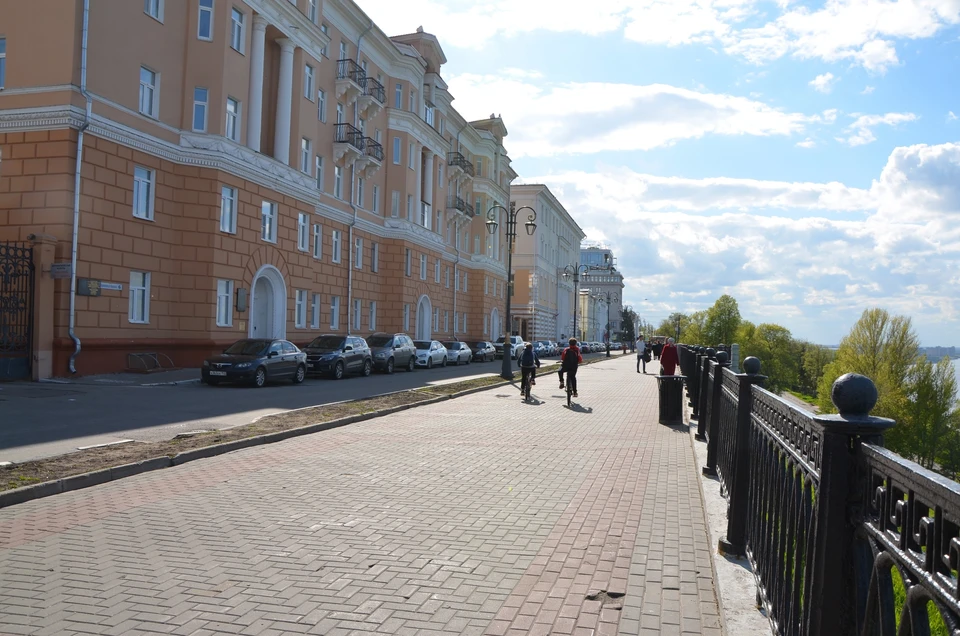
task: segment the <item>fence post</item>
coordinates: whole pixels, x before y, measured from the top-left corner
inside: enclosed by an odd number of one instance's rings
[[[825,636],[854,634],[857,613],[855,603],[853,549],[857,515],[865,509],[864,491],[858,487],[859,455],[862,442],[882,444],[882,432],[896,424],[893,420],[868,415],[879,397],[873,381],[862,375],[848,373],[834,381],[830,397],[840,413],[836,415],[817,415],[812,419],[823,428],[819,487],[816,494],[815,525],[816,531],[804,593],[808,610],[803,631],[806,636]]]
[[[708,397],[711,405],[709,411],[708,434],[707,457],[706,464],[702,470],[703,475],[712,476],[717,475],[716,466],[720,424],[720,408],[723,385],[723,369],[729,368],[728,355],[725,351],[721,351],[716,354],[717,362],[714,371],[714,381],[712,395]]]
[[[700,441],[705,441],[708,422],[706,421],[708,403],[707,390],[710,366],[710,362],[716,360],[716,350],[708,347],[705,351],[705,356],[702,360],[702,366],[699,372],[697,403],[695,410],[697,414],[698,427],[695,438]]]
[[[739,391],[737,403],[737,414],[734,449],[733,474],[728,493],[727,532],[718,542],[718,549],[721,554],[741,557],[745,555],[746,542],[747,512],[750,481],[749,477],[750,465],[750,437],[752,401],[752,387],[763,383],[766,377],[759,374],[761,366],[760,360],[752,356],[744,359],[743,366],[746,373],[737,374],[739,381]]]
[[[694,355],[692,372],[689,377],[690,383],[688,387],[689,405],[692,409],[692,417],[697,420],[698,416],[697,412],[698,404],[698,387],[700,372],[700,366],[702,358],[702,347],[698,345],[693,347]]]

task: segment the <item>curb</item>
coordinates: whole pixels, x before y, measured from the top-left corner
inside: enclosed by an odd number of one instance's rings
[[[369,420],[414,408],[433,404],[503,386],[513,382],[504,380],[498,383],[470,389],[409,404],[400,405],[364,414],[350,416],[329,421],[222,443],[182,452],[172,457],[165,456],[40,483],[0,492],[0,509],[17,504],[66,492],[77,490],[144,473],[180,465],[202,459],[209,458],[251,447],[269,444]]]

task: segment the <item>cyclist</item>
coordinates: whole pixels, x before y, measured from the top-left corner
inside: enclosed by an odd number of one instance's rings
[[[578,397],[576,376],[579,364],[583,362],[580,350],[576,338],[569,338],[569,345],[563,352],[561,356],[561,368],[558,374],[560,379],[560,389],[564,389],[564,373],[567,373],[567,378],[573,397]]]
[[[526,382],[530,382],[530,387],[536,385],[535,376],[536,378],[536,370],[541,363],[533,348],[533,343],[526,343],[524,351],[520,354],[519,365],[521,369],[522,378],[520,386],[521,393],[523,393]]]

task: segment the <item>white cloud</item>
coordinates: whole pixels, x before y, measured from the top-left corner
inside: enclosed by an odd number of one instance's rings
[[[918,117],[912,113],[889,113],[882,115],[868,115],[852,114],[857,118],[845,131],[850,134],[845,137],[837,137],[837,140],[852,146],[866,145],[875,141],[876,137],[872,129],[880,125],[896,126],[901,123],[915,121]]]
[[[959,118],[957,116],[953,111],[949,111],[947,116],[947,120],[948,122],[955,121]]]
[[[816,142],[809,138],[795,144],[798,147],[804,148],[808,149],[816,146]]]
[[[875,87],[871,85],[868,85],[864,87],[864,88],[861,92],[861,94],[868,95],[873,93],[875,89]]]
[[[826,94],[831,93],[834,84],[840,80],[828,71],[827,73],[819,75],[809,82],[809,85],[819,92]]]
[[[823,121],[831,111],[812,116],[788,112],[745,97],[697,91],[660,84],[642,86],[610,83],[532,83],[516,78],[485,75],[464,74],[449,78],[450,89],[468,120],[494,111],[503,115],[510,131],[509,145],[512,157],[592,153],[607,151],[647,150],[709,135],[789,136],[804,131],[806,124]]]

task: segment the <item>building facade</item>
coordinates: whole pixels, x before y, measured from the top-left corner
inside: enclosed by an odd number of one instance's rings
[[[517,208],[530,207],[536,212],[537,229],[533,235],[527,235],[522,226],[530,215],[529,210],[521,210],[517,217],[518,232],[513,262],[515,294],[511,308],[514,332],[529,341],[544,340],[561,341],[573,336],[574,286],[572,279],[563,279],[563,268],[576,262],[584,232],[547,186],[541,184],[513,185],[510,197]]]
[[[625,286],[623,274],[616,268],[616,257],[612,250],[597,246],[591,246],[580,249],[580,263],[591,268],[588,275],[580,285],[593,300],[590,309],[593,313],[592,321],[588,325],[590,330],[588,340],[606,342],[609,333],[614,341],[618,341],[622,324],[623,290]],[[607,317],[607,308],[609,307],[609,325]]]
[[[506,281],[502,209],[509,201],[514,172],[503,144],[507,131],[499,117],[470,122],[458,113],[440,73],[446,58],[437,38],[423,31],[389,38],[350,0],[31,0],[0,0],[0,89],[0,243],[33,242],[51,260],[34,273],[33,377],[124,370],[133,353],[163,353],[176,367],[197,366],[204,357],[243,337],[284,337],[302,345],[321,333],[368,335],[376,331],[406,331],[416,338],[494,339],[501,333]],[[501,224],[497,236],[487,236],[482,215],[491,207]]]

